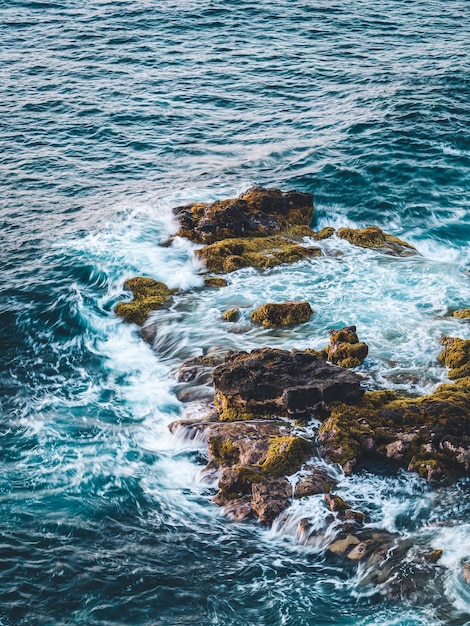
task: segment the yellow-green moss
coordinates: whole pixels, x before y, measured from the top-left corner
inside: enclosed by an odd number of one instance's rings
[[[338,365],[345,368],[352,368],[360,365],[368,355],[368,345],[362,342],[352,344],[344,343],[333,346],[329,345],[327,349],[328,359],[331,363]]]
[[[292,474],[299,469],[307,457],[311,452],[312,448],[311,443],[307,440],[301,437],[295,436],[281,436],[277,437],[270,437],[267,456],[261,466],[264,474],[272,476],[280,476]]]
[[[460,310],[454,311],[453,316],[459,319],[466,319],[470,318],[470,309],[462,309]]]
[[[227,286],[228,284],[226,280],[220,277],[206,277],[205,279],[204,277],[204,282],[205,286],[215,288],[221,288]]]
[[[352,244],[360,247],[369,248],[381,248],[386,247],[388,243],[394,248],[405,248],[411,251],[416,251],[414,247],[394,236],[384,232],[378,227],[374,226],[370,226],[363,229],[341,228],[336,231],[337,236],[348,241]]]
[[[225,487],[219,483],[220,489],[223,495],[229,499],[233,499],[247,494],[251,494],[253,484],[262,482],[266,479],[257,467],[236,465],[231,467],[235,475],[232,475],[229,486]]]
[[[245,406],[238,406],[235,401],[229,402],[227,398],[219,391],[217,391],[214,398],[214,404],[219,414],[219,419],[224,422],[245,421],[255,419],[263,419],[263,416],[247,411]],[[272,416],[265,416],[268,418]]]
[[[266,327],[272,328],[276,328],[304,323],[308,321],[313,313],[309,302],[292,302],[274,303],[268,303],[261,306],[250,314],[251,320]]]
[[[228,310],[227,310],[222,313],[222,318],[227,321],[230,322],[234,322],[238,320],[239,318],[239,309],[237,308],[233,308]]]
[[[217,467],[224,466],[230,466],[236,464],[239,459],[239,449],[230,441],[222,441],[214,437],[209,444],[209,455]]]
[[[446,336],[441,338],[441,343],[446,347],[439,355],[439,361],[449,367],[448,377],[452,380],[468,377],[470,376],[470,340],[466,340]]]
[[[215,273],[226,273],[234,271],[243,267],[252,266],[259,269],[265,269],[285,263],[291,263],[307,257],[318,256],[322,253],[318,248],[301,246],[297,243],[280,236],[274,237],[258,237],[236,238],[222,240],[195,251],[196,256],[204,262],[208,270]]]
[[[151,311],[163,308],[171,301],[171,296],[177,290],[170,290],[165,284],[146,277],[136,277],[125,281],[124,286],[132,292],[134,299],[130,302],[121,302],[117,304],[114,310],[117,315],[121,317],[127,322],[142,325],[146,320],[148,315]]]

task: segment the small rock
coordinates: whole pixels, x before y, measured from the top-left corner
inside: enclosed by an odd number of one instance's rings
[[[269,478],[265,481],[261,483],[254,483],[252,489],[252,506],[253,510],[260,520],[265,523],[271,524],[277,516],[287,508],[291,502],[292,489],[288,479],[282,478]]]
[[[462,575],[465,581],[469,586],[470,584],[470,563],[467,563],[463,565],[462,570]]]
[[[352,535],[347,535],[345,538],[339,539],[334,542],[327,547],[329,551],[335,554],[343,555],[347,553],[351,548],[360,544],[360,540],[356,537]]]
[[[346,509],[351,509],[350,505],[345,502],[340,496],[327,493],[324,498],[329,507],[331,511],[336,512],[340,512],[348,510]]]
[[[307,322],[313,313],[309,302],[293,301],[278,303],[268,303],[261,306],[250,314],[251,320],[268,328],[278,328]]]
[[[296,483],[294,493],[294,498],[300,498],[325,492],[330,490],[337,482],[329,476],[325,471],[319,468],[311,468],[310,473],[306,476],[302,478]]]
[[[233,308],[228,310],[227,310],[222,313],[222,318],[227,321],[230,322],[235,322],[239,319],[240,315],[239,309],[237,308]]]

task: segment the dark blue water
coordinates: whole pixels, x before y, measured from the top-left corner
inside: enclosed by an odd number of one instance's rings
[[[0,77],[2,89],[0,124],[0,327],[1,331],[0,524],[0,624],[279,625],[422,625],[470,623],[470,593],[460,575],[461,563],[470,556],[469,482],[435,491],[415,476],[399,475],[380,478],[368,473],[341,479],[345,497],[370,514],[373,524],[444,552],[442,563],[415,593],[393,598],[363,582],[360,571],[331,562],[322,550],[302,545],[285,524],[271,531],[226,520],[211,502],[214,486],[201,479],[205,446],[176,440],[167,432],[167,423],[191,412],[176,399],[171,370],[181,359],[218,345],[233,347],[324,345],[328,327],[354,322],[371,349],[363,370],[371,383],[424,392],[446,377],[436,360],[439,334],[470,337],[470,326],[448,316],[451,310],[470,305],[470,8],[467,0],[307,1],[133,0],[39,1],[0,0]],[[185,289],[201,285],[188,243],[160,249],[156,244],[171,232],[170,208],[178,203],[234,196],[254,184],[311,191],[315,196],[315,226],[376,224],[412,242],[423,256],[399,261],[343,245],[344,259],[278,268],[262,275],[247,269],[232,275],[227,290],[187,292],[171,311],[158,314],[157,353],[142,343],[135,329],[124,325],[112,314],[125,278],[141,272]],[[310,300],[318,315],[300,330],[284,335],[247,327],[245,335],[231,333],[219,322],[220,310],[229,305],[249,306],[292,297]],[[314,497],[291,516],[320,515],[323,504]]]

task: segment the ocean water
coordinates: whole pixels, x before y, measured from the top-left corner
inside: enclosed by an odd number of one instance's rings
[[[0,0],[0,75],[2,91],[0,125],[0,333],[0,625],[38,625],[293,626],[404,626],[470,623],[470,590],[461,577],[461,564],[470,557],[469,481],[434,489],[414,474],[365,471],[346,478],[338,471],[339,493],[370,516],[372,526],[395,532],[418,549],[443,549],[443,557],[430,576],[422,577],[405,561],[394,572],[406,591],[392,597],[361,568],[347,568],[327,557],[323,543],[307,543],[295,531],[298,519],[306,516],[321,529],[327,513],[319,495],[296,503],[272,529],[229,521],[211,501],[216,487],[202,471],[207,458],[203,442],[170,435],[169,422],[201,413],[202,403],[181,403],[174,371],[183,359],[213,350],[263,347],[323,347],[330,328],[353,323],[371,351],[360,370],[370,388],[390,387],[425,394],[447,378],[437,359],[441,334],[470,338],[470,325],[451,316],[452,310],[470,306],[470,61],[468,0],[337,0],[257,0],[133,0]],[[232,197],[255,184],[315,193],[314,227],[377,225],[415,245],[421,256],[399,259],[351,246],[335,237],[321,245],[342,252],[262,272],[246,269],[231,274],[224,290],[204,290],[191,243],[180,240],[168,249],[157,245],[175,230],[170,207],[187,202]],[[141,340],[137,329],[114,317],[113,306],[124,297],[123,280],[141,273],[183,290],[170,310],[155,313],[156,337],[153,349]],[[309,324],[278,332],[251,327],[248,313],[261,303],[294,298],[309,300],[315,312]],[[230,306],[241,307],[242,321],[232,325],[220,321],[221,311]]]

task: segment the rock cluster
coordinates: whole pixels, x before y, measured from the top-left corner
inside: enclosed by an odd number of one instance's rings
[[[295,499],[320,494],[331,523],[338,531],[327,547],[330,557],[351,562],[362,561],[369,565],[388,559],[389,565],[383,570],[375,569],[375,583],[392,572],[389,557],[392,546],[395,554],[405,554],[409,546],[397,545],[397,536],[362,526],[365,516],[335,494],[335,481],[327,463],[340,464],[347,474],[371,459],[413,471],[432,481],[470,474],[470,340],[442,337],[444,348],[438,360],[449,368],[449,377],[454,383],[440,385],[435,392],[415,399],[390,390],[364,391],[359,374],[349,370],[360,365],[368,355],[368,346],[359,340],[355,325],[330,331],[329,344],[322,350],[281,350],[272,348],[207,355],[184,362],[177,372],[180,399],[214,398],[205,420],[174,422],[170,427],[173,432],[184,430],[189,436],[206,438],[208,446],[208,470],[215,472],[219,489],[213,500],[234,520],[256,519],[270,525]],[[363,229],[325,228],[316,234],[310,227],[313,216],[312,194],[255,187],[234,199],[176,207],[173,211],[180,224],[177,234],[203,246],[194,252],[213,274],[229,273],[247,266],[263,269],[322,255],[320,248],[308,244],[307,240],[320,241],[334,235],[362,248],[373,248],[387,254],[402,256],[418,253],[411,245],[373,226]],[[127,321],[142,325],[151,311],[168,306],[175,291],[150,278],[133,278],[124,283],[134,296],[133,301],[119,303],[114,310]],[[251,320],[270,328],[280,328],[308,321],[313,312],[309,302],[266,303],[251,313]],[[440,550],[419,555],[418,570],[438,562]],[[299,522],[299,534],[307,543],[312,533],[308,519]],[[205,287],[224,287],[226,279],[213,276],[204,278]],[[222,312],[222,319],[235,322],[240,316],[237,308]],[[468,309],[454,312],[455,318],[469,318]],[[468,563],[463,570],[465,580],[470,579]],[[316,437],[314,425],[322,422]]]

